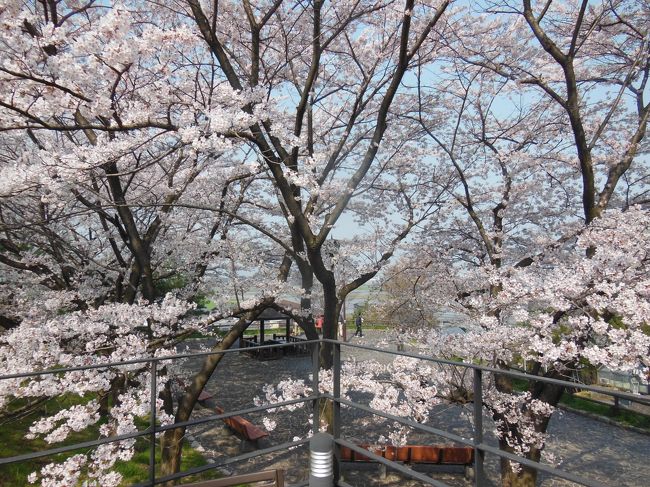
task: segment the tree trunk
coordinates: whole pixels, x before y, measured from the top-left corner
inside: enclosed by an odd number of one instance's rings
[[[323,338],[328,339],[337,339],[338,317],[341,305],[336,294],[336,287],[335,282],[332,278],[331,282],[323,283],[324,301],[324,309]],[[333,434],[334,405],[332,401],[328,400],[321,400],[320,411],[320,425],[327,425],[327,432]],[[320,367],[325,370],[329,370],[333,367],[334,359],[334,346],[330,343],[323,343],[321,347],[320,363]]]
[[[326,432],[333,435],[334,431],[333,427],[334,411],[334,405],[333,401],[329,400],[325,400],[321,399],[319,403],[319,427],[326,427]]]
[[[537,480],[537,470],[521,465],[513,465],[510,460],[501,459],[500,464],[502,487],[535,487]],[[564,387],[537,381],[531,381],[529,388],[532,398],[556,407],[564,391]],[[513,386],[511,378],[504,375],[495,374],[495,385],[500,392],[513,394]],[[543,433],[547,432],[551,416],[530,416],[534,419],[536,432]],[[523,456],[528,460],[539,462],[543,449],[533,448]],[[509,453],[515,454],[513,448],[509,446],[505,439],[499,439],[499,449]],[[519,440],[521,433],[514,427],[510,432],[514,435],[515,439]],[[492,416],[495,421],[504,420],[498,413]]]
[[[315,340],[319,338],[319,336],[316,330],[314,320],[312,308],[312,300],[311,296],[313,291],[314,278],[312,269],[307,262],[303,261],[297,262],[297,266],[301,275],[301,285],[304,292],[300,299],[300,306],[301,314],[307,318],[302,320],[299,323],[304,332],[308,340]]]
[[[324,317],[323,330],[323,339],[337,339],[337,333],[338,317],[337,312],[340,308],[336,292],[336,284],[332,278],[331,282],[327,282],[323,283],[324,302],[324,308],[323,313]],[[321,348],[321,367],[325,369],[331,369],[333,364],[333,347],[331,343],[324,343]]]
[[[224,355],[219,353],[207,356],[200,371],[194,376],[192,382],[185,391],[179,403],[175,419],[175,423],[188,421],[201,393]],[[171,475],[180,471],[183,444],[186,428],[180,427],[175,429],[166,431],[161,438],[161,476]],[[235,324],[221,342],[212,349],[216,352],[229,349],[247,328],[251,320],[255,318],[267,303],[248,313]],[[174,485],[173,481],[163,484],[167,487]]]
[[[501,459],[501,483],[502,487],[535,487],[537,480],[537,471],[520,465],[515,469],[507,459]],[[509,449],[500,442],[500,449],[506,451]]]
[[[502,468],[502,487],[533,487],[536,485],[537,473],[533,470],[523,469],[519,472],[512,472],[514,471],[504,472]]]
[[[535,487],[537,478],[537,472],[533,469],[519,465],[514,465],[508,460],[504,458],[500,459],[501,482],[502,487]],[[513,386],[512,379],[508,376],[499,374],[495,374],[495,385],[498,391],[507,394],[513,394]],[[504,439],[499,439],[499,449],[502,451],[515,454],[513,450]],[[541,453],[537,450],[533,450],[524,457],[535,461],[535,456],[539,459]],[[495,415],[492,419],[499,420],[503,419]]]
[[[182,457],[182,449],[185,432],[185,427],[180,427],[176,429],[166,431],[161,438],[160,446],[161,448],[161,457],[160,474],[163,476],[171,475],[180,472],[181,461]],[[173,480],[162,484],[166,487],[170,487],[176,484]]]

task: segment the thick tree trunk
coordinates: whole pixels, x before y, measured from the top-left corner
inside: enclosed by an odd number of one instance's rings
[[[313,291],[314,279],[312,268],[308,263],[303,261],[304,262],[297,262],[297,266],[301,275],[301,285],[304,292],[300,299],[300,303],[301,313],[307,318],[299,322],[308,340],[315,340],[319,338],[318,332],[316,331],[312,308],[312,300],[311,295]]]
[[[502,460],[501,465],[501,483],[502,487],[535,487],[537,480],[537,472],[533,469],[526,468],[521,466],[515,471],[507,460]]]
[[[337,339],[338,314],[337,313],[340,307],[336,293],[336,285],[333,279],[330,281],[323,283],[324,303],[324,308],[323,313],[324,317],[323,330],[323,338],[328,339]],[[325,342],[321,348],[321,367],[325,369],[331,369],[333,362],[333,345]]]
[[[521,465],[513,465],[508,459],[501,459],[500,466],[502,487],[535,487],[537,480],[537,470]],[[539,400],[556,407],[564,391],[564,387],[537,381],[530,383],[529,390],[533,399]],[[496,374],[495,379],[495,385],[500,392],[512,394],[513,390],[512,380],[508,376]],[[543,416],[535,417],[531,416],[534,420],[536,432],[546,434],[551,416]],[[540,461],[543,449],[531,448],[524,458],[536,462]],[[499,448],[503,451],[516,454],[504,439],[499,439]],[[515,427],[511,432],[517,441],[521,434]],[[497,414],[493,416],[493,420],[504,420]]]
[[[187,388],[180,401],[175,418],[176,423],[188,421],[201,393],[224,355],[220,354],[207,356],[201,369],[194,377],[191,384]],[[166,431],[161,439],[161,476],[171,475],[180,471],[183,444],[186,428],[180,427],[176,429]],[[226,336],[212,351],[218,352],[229,349],[245,330],[249,324],[264,307],[260,306],[257,310],[246,314],[231,329]],[[175,482],[167,482],[164,486],[172,486]]]
[[[176,429],[166,431],[161,438],[160,448],[161,447],[161,467],[160,475],[165,476],[180,472],[181,461],[182,457],[182,449],[185,432],[184,426]],[[171,481],[164,484],[163,485],[167,487],[173,486],[175,482]]]
[[[521,465],[513,465],[508,459],[501,459],[500,465],[501,475],[501,483],[502,487],[535,487],[537,480],[537,470]],[[541,450],[533,448],[525,457],[526,459],[539,462],[541,455]],[[500,450],[513,454],[515,453],[505,440],[499,440],[499,446]]]
[[[336,287],[333,281],[330,286],[323,286],[324,292],[324,313],[323,338],[332,339],[337,339],[338,331],[338,318],[341,308],[341,304],[336,294]],[[321,401],[320,414],[320,425],[327,425],[327,432],[333,435],[334,403],[328,399],[327,401]],[[320,365],[322,369],[332,369],[334,360],[334,346],[329,343],[324,343],[321,348]]]

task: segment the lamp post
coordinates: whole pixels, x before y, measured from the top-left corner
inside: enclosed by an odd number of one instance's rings
[[[332,487],[334,478],[333,459],[333,437],[326,433],[318,432],[310,440],[310,468],[309,487]]]

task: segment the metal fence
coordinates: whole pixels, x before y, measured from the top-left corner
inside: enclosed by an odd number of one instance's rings
[[[151,371],[151,408],[148,428],[142,431],[64,446],[0,459],[0,466],[27,461],[82,449],[89,449],[103,444],[144,437],[150,441],[148,481],[134,485],[138,487],[152,486],[227,466],[238,462],[308,444],[309,439],[287,442],[235,456],[217,462],[161,477],[156,477],[156,435],[176,428],[194,426],[299,403],[311,403],[314,412],[312,428],[315,433],[319,427],[319,403],[325,399],[333,402],[333,432],[335,447],[335,486],[352,487],[348,483],[337,478],[340,471],[340,447],[346,447],[392,469],[424,483],[438,487],[450,487],[444,483],[414,470],[403,464],[386,459],[354,444],[341,435],[341,406],[347,407],[395,421],[417,430],[444,438],[458,444],[470,447],[474,450],[474,485],[478,487],[487,485],[483,466],[485,454],[492,454],[559,478],[590,487],[606,487],[604,483],[506,452],[484,442],[483,411],[483,379],[486,374],[497,374],[530,381],[535,381],[596,392],[650,406],[650,399],[642,396],[550,378],[541,377],[512,370],[504,370],[467,363],[439,359],[402,351],[396,351],[325,339],[300,342],[300,346],[309,345],[312,349],[312,383],[314,394],[308,397],[266,406],[248,408],[167,425],[158,425],[155,406],[158,393],[156,378],[160,362],[201,357],[218,354],[239,353],[239,349],[211,352],[190,353],[152,358],[14,374],[0,375],[0,380],[28,378],[79,371],[148,363]],[[361,349],[373,352],[409,357],[444,366],[468,369],[473,374],[473,437],[469,439],[446,431],[387,413],[341,397],[341,347]],[[333,394],[319,394],[319,358],[320,350],[323,345],[333,347]],[[289,347],[296,346],[296,342],[259,346],[260,349]],[[300,487],[308,485],[306,481],[291,487]]]

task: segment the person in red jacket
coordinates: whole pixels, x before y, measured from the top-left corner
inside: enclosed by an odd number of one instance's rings
[[[320,334],[322,334],[322,330],[324,321],[324,315],[319,315],[315,323],[316,331]]]

